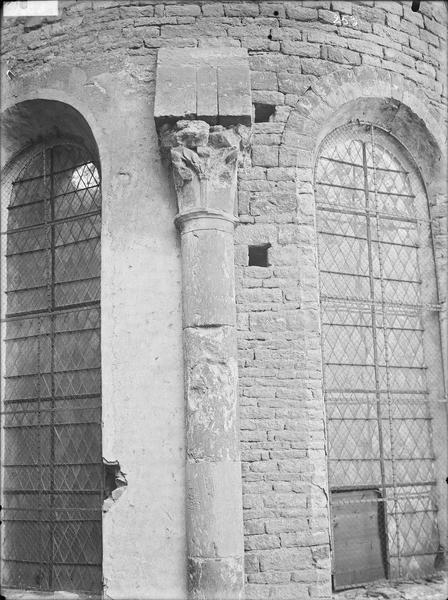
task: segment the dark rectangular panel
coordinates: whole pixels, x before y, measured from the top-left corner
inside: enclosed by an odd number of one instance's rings
[[[366,489],[338,492],[332,492],[332,513],[334,544],[334,585],[335,589],[351,586],[355,584],[372,581],[386,577],[385,558],[385,531],[383,513],[383,504],[380,500],[380,492],[376,489]]]

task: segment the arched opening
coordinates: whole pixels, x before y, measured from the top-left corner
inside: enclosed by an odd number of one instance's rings
[[[326,118],[319,132],[317,148],[325,137],[344,122],[357,122],[370,123],[390,132],[405,148],[416,164],[424,180],[427,187],[434,183],[434,179],[444,181],[444,171],[443,158],[437,142],[427,129],[425,122],[414,113],[408,106],[393,98],[384,98],[367,96],[348,101]]]
[[[315,171],[315,191],[317,218],[324,387],[328,438],[330,503],[332,520],[333,572],[335,588],[349,587],[384,577],[394,578],[428,574],[437,566],[446,530],[443,510],[445,491],[443,477],[446,466],[446,442],[440,434],[446,421],[440,336],[438,291],[432,239],[432,221],[425,188],[415,162],[394,136],[381,128],[359,118],[328,133],[319,148]],[[373,117],[373,112],[365,100],[365,113]]]
[[[3,277],[1,290],[2,326],[2,588],[46,590],[100,592],[102,585],[102,504],[104,495],[101,432],[100,268],[101,201],[100,170],[96,145],[89,127],[81,115],[71,107],[59,102],[37,100],[24,102],[9,110],[5,118],[5,148],[12,157],[5,169],[2,184],[1,260]]]
[[[85,118],[74,108],[69,104],[54,100],[34,99],[20,102],[6,109],[2,116],[2,166],[8,163],[12,158],[30,145],[45,140],[61,138],[71,139],[82,143],[98,163],[99,157],[97,144],[90,127]]]

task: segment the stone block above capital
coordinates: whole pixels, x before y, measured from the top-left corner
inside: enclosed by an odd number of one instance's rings
[[[158,128],[167,123],[171,124],[180,119],[193,119],[226,126],[241,125],[250,126],[252,119],[252,107],[249,64],[247,50],[240,48],[163,48],[158,51],[154,116]]]

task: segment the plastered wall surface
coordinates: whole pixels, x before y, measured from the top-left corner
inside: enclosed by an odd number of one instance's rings
[[[60,1],[60,16],[3,22],[3,108],[27,98],[42,97],[71,103],[88,121],[99,147],[103,185],[103,317],[102,328],[104,457],[119,461],[128,481],[127,490],[104,516],[104,571],[106,590],[110,597],[185,598],[184,449],[179,240],[173,222],[177,207],[168,169],[161,163],[153,117],[156,59],[158,47],[247,47],[250,59],[253,102],[275,106],[273,119],[253,125],[251,162],[239,170],[238,207],[240,222],[234,235],[239,339],[239,384],[246,562],[246,598],[329,598],[331,594],[327,484],[313,188],[313,168],[319,140],[355,112],[389,128],[413,155],[422,171],[432,210],[441,225],[434,232],[441,302],[446,308],[446,185],[437,176],[446,157],[446,5],[442,2],[422,2],[419,14],[411,11],[409,2],[316,2],[164,2],[124,0]],[[270,243],[268,268],[248,267],[248,245]],[[388,98],[386,105],[369,113],[360,99]],[[401,125],[404,116],[421,133],[416,139]]]
[[[181,338],[179,245],[173,223],[175,208],[160,159],[150,107],[146,97],[132,88],[126,74],[101,81],[112,98],[114,128],[109,133],[116,142],[109,167],[109,175],[103,178],[111,183],[103,190],[103,317],[102,330],[103,358],[103,451],[106,458],[119,460],[128,481],[127,490],[104,517],[104,572],[106,588],[112,597],[129,597],[129,593],[165,598],[184,595],[185,581],[184,556],[184,442],[183,375]]]
[[[181,282],[179,244],[173,222],[176,208],[168,177],[161,163],[151,105],[126,72],[107,72],[77,68],[51,70],[45,77],[28,78],[18,94],[18,99],[38,97],[66,102],[76,106],[89,122],[98,143],[102,172],[102,383],[103,458],[110,461],[118,460],[128,484],[118,501],[109,504],[103,519],[103,566],[105,593],[112,598],[147,597],[173,598],[185,596],[184,431],[182,346],[181,341]],[[4,109],[11,98],[2,100]]]

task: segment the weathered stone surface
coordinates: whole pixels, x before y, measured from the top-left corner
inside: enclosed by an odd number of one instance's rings
[[[186,496],[187,514],[187,528],[190,533],[188,551],[190,557],[205,558],[226,558],[232,556],[243,556],[243,534],[242,501],[235,507],[235,489],[239,489],[241,478],[241,464],[239,460],[235,462],[230,461],[210,462],[205,461],[199,462],[188,461],[186,466],[187,484]]]
[[[192,460],[225,461],[240,460],[239,442],[237,404],[237,368],[235,352],[236,341],[234,327],[189,327],[184,330],[186,414],[187,424],[187,457]]]
[[[241,557],[232,557],[205,559],[190,557],[187,564],[189,597],[193,600],[240,600],[243,596],[243,563]]]
[[[250,125],[252,112],[252,104],[250,92],[250,76],[247,62],[245,65],[236,65],[222,66],[218,68],[217,76],[218,80],[218,103],[219,123],[226,125],[230,125],[236,122],[246,125]],[[228,65],[228,59],[226,58],[226,62]]]
[[[252,112],[250,77],[247,50],[239,48],[215,48],[176,49],[160,48],[158,55],[154,117],[158,125],[187,117],[203,119],[210,123],[219,123],[225,125],[241,124],[250,125]],[[174,35],[180,33],[174,28]],[[191,34],[196,34],[193,26]],[[217,92],[213,98],[213,91]]]
[[[300,565],[306,562],[310,556],[310,549],[306,548],[301,549],[297,548],[286,548],[282,549],[276,549],[269,552],[264,552],[260,554],[260,561],[261,571],[277,570],[278,571],[291,571],[300,568]]]
[[[175,128],[172,133],[174,143],[173,144],[174,147],[183,146],[190,149],[194,149],[198,147],[206,146],[208,143],[210,126],[208,124],[201,120],[186,121],[182,120],[177,122]],[[188,174],[186,177],[190,178]]]
[[[196,111],[198,119],[205,119],[210,115],[218,115],[218,89],[217,72],[214,70],[204,66],[198,68],[196,73],[197,81],[197,95],[196,102],[197,104]]]
[[[176,116],[187,118],[195,115],[196,111],[196,69],[191,66],[177,66],[174,64],[160,69],[157,76],[157,84],[158,96],[156,96],[156,110],[155,114],[162,116],[167,116],[171,117]],[[166,101],[169,97],[169,103]]]
[[[195,120],[190,121],[180,120],[172,128],[165,126],[161,127],[161,149],[170,152],[174,182],[176,187],[180,220],[190,212],[200,210],[211,210],[231,219],[234,211],[236,188],[236,170],[241,151],[249,140],[249,130],[243,126],[226,128],[220,125],[210,127],[206,122]]]
[[[225,226],[233,228],[233,223],[209,218],[197,218],[187,224],[196,229],[183,233],[181,239],[183,272],[191,276],[184,278],[183,287],[183,301],[184,327],[225,325],[234,326],[236,320],[233,263],[234,250],[233,245],[233,232],[218,230]],[[215,229],[205,229],[205,223],[211,221]]]

